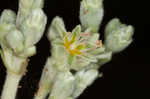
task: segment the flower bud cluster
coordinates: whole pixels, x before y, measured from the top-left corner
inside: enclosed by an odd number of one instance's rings
[[[1,50],[1,55],[5,65],[9,71],[15,72],[16,73],[20,73],[23,65],[26,64],[27,64],[27,58],[35,54],[36,53],[36,49],[35,45],[41,38],[44,32],[47,20],[47,18],[42,9],[43,1],[44,0],[19,0],[19,10],[17,16],[14,11],[8,10],[4,10],[1,15],[0,20],[0,44],[2,49]]]

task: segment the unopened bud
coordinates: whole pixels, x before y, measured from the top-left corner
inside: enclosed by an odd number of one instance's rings
[[[103,0],[82,0],[80,10],[80,20],[84,29],[91,28],[92,30],[92,32],[98,32],[99,28],[100,23],[101,24],[103,17],[104,13],[103,8]]]
[[[27,47],[32,46],[38,42],[41,38],[44,33],[45,25],[46,27],[47,18],[44,13],[41,9],[36,9],[32,11],[29,17],[25,20],[21,26],[21,30],[23,33],[25,37],[25,46]]]
[[[49,98],[47,99],[66,99],[72,95],[74,88],[74,82],[75,78],[73,76],[70,72],[62,72],[64,73],[59,73],[57,77],[56,76],[56,81],[55,82]]]
[[[16,20],[16,16],[15,12],[14,12],[11,10],[7,10],[9,9],[3,11],[1,16],[0,19],[0,23],[13,24],[14,24]]]
[[[10,30],[15,29],[15,25],[14,24],[10,24],[2,23],[4,24],[0,24],[0,43],[2,48],[6,47],[6,42],[5,38],[7,34],[8,34]]]
[[[12,48],[15,53],[19,53],[23,51],[24,49],[24,43],[23,45],[24,39],[22,34],[19,30],[15,29],[13,30],[12,30],[7,34],[6,39],[9,47]]]
[[[61,18],[57,16],[57,17],[54,18],[49,29],[48,38],[48,39],[52,41],[56,39],[56,38],[60,38],[64,36],[62,35],[66,33],[66,31],[65,26],[62,18]]]
[[[107,26],[105,32],[105,43],[106,49],[113,52],[114,53],[115,53],[119,52],[123,50],[130,45],[132,41],[132,37],[134,32],[134,28],[130,25],[128,26],[124,24],[121,24],[119,20],[118,19],[114,19],[110,21]]]

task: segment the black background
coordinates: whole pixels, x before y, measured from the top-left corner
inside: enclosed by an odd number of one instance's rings
[[[133,25],[135,28],[134,40],[132,44],[127,49],[122,52],[118,54],[114,55],[112,61],[105,65],[99,70],[103,73],[103,77],[96,80],[94,84],[87,89],[78,99],[134,99],[138,97],[142,99],[150,99],[146,96],[149,96],[150,84],[149,80],[150,78],[149,72],[150,60],[149,55],[150,57],[149,31],[150,21],[148,15],[150,10],[148,0],[109,0],[104,0],[105,16],[101,28],[100,32],[103,36],[103,33],[105,26],[110,19],[117,17],[124,23]],[[50,44],[46,37],[46,30],[44,36],[37,45],[37,54],[30,58],[30,62],[28,68],[28,72],[26,76],[25,75],[19,84],[23,87],[18,90],[17,99],[32,99],[37,88],[41,73],[46,59],[50,54],[49,49],[50,51]],[[48,18],[48,27],[53,17],[57,15],[63,17],[66,25],[67,30],[70,31],[78,24],[80,24],[78,16],[79,16],[79,8],[80,0],[46,0],[44,10]],[[5,9],[11,9],[17,12],[18,0],[0,0],[0,13]],[[4,83],[6,69],[3,65],[0,59],[0,92]]]

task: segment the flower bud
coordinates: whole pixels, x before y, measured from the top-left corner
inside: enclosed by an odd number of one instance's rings
[[[16,20],[16,16],[15,12],[14,12],[11,10],[7,10],[9,9],[3,11],[1,16],[0,19],[0,23],[13,24],[14,24]]]
[[[45,0],[19,0],[19,12],[20,10],[23,15],[23,11],[25,13],[30,13],[32,9],[41,8],[43,8],[43,4],[44,2],[43,1]]]
[[[78,72],[77,73],[75,76],[75,89],[73,93],[73,98],[75,98],[75,99],[81,94],[82,94],[85,89],[94,82],[94,81],[98,76],[98,71],[94,69],[88,70],[86,72],[85,68],[84,70],[82,70]]]
[[[130,25],[128,26],[124,24],[121,24],[118,19],[114,19],[110,21],[107,26],[105,30],[105,43],[106,49],[113,52],[114,53],[115,53],[119,52],[123,50],[131,44],[132,40],[132,38],[134,31],[133,27]]]
[[[74,83],[75,79],[71,73],[69,72],[62,72],[61,74],[60,72],[56,78],[56,81],[55,82],[49,98],[47,99],[66,99],[72,95],[74,88]]]
[[[32,10],[32,8],[33,2],[36,0],[19,0],[19,10],[17,16],[16,23],[17,27],[20,27],[24,20],[28,17]]]
[[[44,2],[44,0],[19,0],[19,9],[16,24],[17,22],[16,26],[17,24],[17,27],[21,27],[20,26],[24,20],[28,17],[33,9],[42,8],[43,8]]]
[[[80,10],[80,20],[84,29],[91,28],[92,30],[92,32],[98,32],[99,28],[100,23],[101,24],[103,17],[104,12],[103,9],[103,0],[82,0]]]
[[[48,39],[52,41],[56,39],[56,38],[60,38],[63,37],[63,32],[66,32],[65,26],[62,18],[61,18],[57,16],[57,17],[54,18],[49,29],[48,35]]]
[[[34,0],[34,2],[32,6],[32,9],[39,8],[43,8],[44,4],[44,0]]]
[[[36,47],[34,46],[30,47],[29,47],[25,49],[24,50],[23,52],[18,55],[21,57],[22,57],[26,58],[32,56],[36,54]]]
[[[15,25],[14,24],[10,24],[2,23],[4,24],[0,24],[0,42],[1,46],[3,49],[7,47],[6,39],[5,38],[7,34],[8,34],[10,30],[15,29]]]
[[[19,30],[15,29],[10,31],[9,32],[6,37],[6,39],[8,46],[12,49],[14,49],[12,50],[16,53],[19,53],[23,51],[24,50],[24,46],[23,41],[24,43],[24,38],[22,34]]]
[[[19,7],[22,9],[27,9],[31,8],[35,0],[19,0]]]
[[[21,26],[21,30],[25,37],[25,46],[28,47],[32,46],[38,42],[41,38],[44,32],[45,26],[46,26],[47,18],[42,10],[43,9],[34,9],[31,13],[29,17],[25,20]]]
[[[118,29],[121,24],[119,20],[120,19],[115,18],[111,20],[107,25],[105,29],[105,35],[107,35],[111,33],[112,33],[112,31],[117,29],[117,27]]]

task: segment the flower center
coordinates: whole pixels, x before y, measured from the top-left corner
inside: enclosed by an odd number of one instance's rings
[[[83,44],[76,44],[77,45],[73,44],[74,43],[74,41],[73,42],[69,41],[68,37],[65,37],[64,45],[66,49],[70,54],[72,54],[72,55],[81,55],[82,53],[81,49],[83,49],[84,46]],[[82,47],[82,48],[81,48]]]
[[[78,37],[77,39],[77,35],[73,35],[72,37],[70,32],[69,32],[65,35],[64,40],[64,46],[68,53],[74,56],[75,55],[85,55],[86,50],[88,50],[89,50],[89,48],[87,49],[86,46],[86,40],[83,39],[81,43],[80,41],[81,41]],[[102,41],[101,40],[97,40],[96,45],[96,46],[100,48],[101,46],[102,48]],[[82,33],[79,34],[82,36],[90,36],[91,33],[82,35]],[[93,48],[94,49],[97,47]]]

